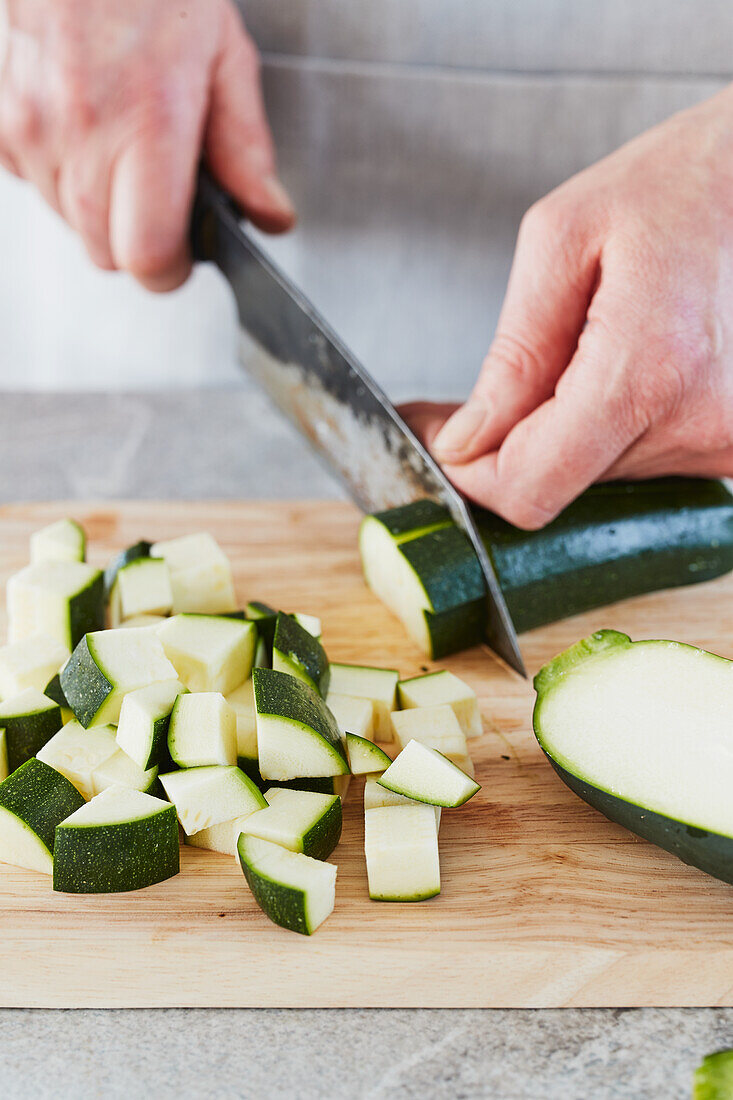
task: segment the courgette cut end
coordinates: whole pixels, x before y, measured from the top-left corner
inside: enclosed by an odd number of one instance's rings
[[[392,763],[391,758],[380,748],[368,739],[347,732],[346,739],[350,766],[352,774],[357,775],[369,774],[385,771]]]
[[[257,736],[260,771],[264,779],[280,781],[303,778],[332,776],[349,773],[345,740],[332,714],[321,697],[306,684],[285,673],[268,669],[254,669],[253,683],[257,720]]]
[[[83,805],[83,799],[71,784],[53,769],[33,758],[0,784],[0,861],[45,873],[52,873],[55,828],[63,820]]]
[[[238,842],[238,856],[246,880],[257,903],[271,921],[288,930],[307,935],[312,934],[332,912],[335,904],[335,887],[337,870],[335,866],[289,850],[265,840],[242,833]]]
[[[436,806],[455,808],[464,804],[480,790],[480,786],[455,764],[438,751],[412,739],[377,781],[379,785],[413,800]]]
[[[86,535],[81,525],[73,519],[68,518],[57,521],[32,534],[30,538],[30,564],[49,561],[84,562],[86,551]]]
[[[178,818],[185,833],[190,836],[212,826],[246,816],[267,806],[266,800],[254,782],[237,767],[214,765],[167,773],[160,776],[160,782],[169,800],[175,807]]]
[[[244,822],[242,832],[280,845],[292,851],[301,853],[325,861],[338,844],[342,829],[342,813],[341,800],[338,796],[283,788],[270,788],[264,793],[269,806],[254,814]]]
[[[574,793],[618,823],[700,869],[733,884],[733,815],[729,795],[733,778],[733,755],[730,750],[729,718],[733,704],[733,663],[719,656],[678,642],[658,640],[634,642],[616,632],[600,632],[562,654],[539,674],[533,723],[537,740],[558,774]]]

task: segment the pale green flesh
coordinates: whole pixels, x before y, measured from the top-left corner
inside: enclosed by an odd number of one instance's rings
[[[185,836],[185,843],[191,846],[228,855],[237,856],[237,841],[243,830],[243,826],[248,819],[250,815],[244,815],[231,820],[219,823]]]
[[[392,716],[394,738],[401,750],[413,739],[440,752],[454,762],[459,763],[469,754],[465,735],[451,705],[440,705],[395,712]]]
[[[178,677],[191,692],[215,691],[227,695],[241,685],[251,674],[256,644],[256,627],[254,623],[221,617],[197,615],[177,615],[161,624],[158,634],[167,656],[175,667]]]
[[[198,533],[154,544],[151,548],[151,557],[164,559],[169,567],[173,597],[173,610],[175,614],[188,612],[214,614],[236,610],[236,601],[230,565],[224,553],[209,533]]]
[[[85,799],[90,799],[110,786],[118,785],[141,791],[147,791],[155,781],[156,769],[144,770],[119,747],[114,725],[85,728],[73,719],[56,733],[37,754],[37,758],[65,776],[77,789]]]
[[[392,740],[391,712],[395,710],[399,673],[394,670],[335,663],[330,664],[329,694],[346,695],[371,700],[373,707],[373,732],[376,740],[387,741]]]
[[[84,562],[85,556],[85,532],[75,520],[63,519],[51,524],[32,534],[30,538],[30,558],[31,564],[48,561]]]
[[[348,765],[339,752],[322,736],[306,725],[275,715],[260,714],[257,718],[257,731],[260,771],[264,779],[282,781],[301,778],[333,776],[348,773]]]
[[[329,692],[326,701],[342,733],[351,733],[371,741],[374,739],[374,707],[371,700],[352,696]]]
[[[365,810],[365,849],[370,896],[373,900],[394,901],[418,901],[434,896],[440,892],[440,870],[436,822],[432,807],[417,805],[392,805]]]
[[[226,697],[228,703],[235,711],[236,727],[237,755],[249,759],[258,759],[256,711],[253,690],[253,682],[251,677]]]
[[[155,725],[169,715],[177,698],[186,688],[176,679],[156,683],[129,693],[123,699],[117,731],[117,744],[142,768],[147,768],[154,748]]]
[[[9,699],[30,687],[41,693],[70,655],[68,648],[57,640],[44,634],[24,639],[13,644],[0,648],[0,698]]]
[[[237,767],[210,766],[169,773],[160,776],[160,781],[170,801],[174,804],[180,823],[188,836],[217,824],[250,814],[265,807],[268,803],[257,789]]]
[[[172,610],[173,600],[169,570],[164,560],[151,558],[140,558],[132,561],[118,571],[115,581],[113,598],[118,609],[120,623],[136,616],[148,614],[166,615]]]
[[[106,789],[68,817],[63,823],[64,828],[84,828],[117,824],[145,819],[167,810],[170,804],[160,799],[137,790],[133,790],[117,786],[113,786]]]
[[[417,801],[447,807],[460,806],[476,794],[481,787],[458,767],[439,752],[413,740],[407,745],[378,780],[379,785]]]
[[[733,708],[733,662],[675,642],[655,641],[611,648],[576,665],[540,694],[534,722],[541,745],[562,768],[596,787],[642,807],[702,829],[733,837],[733,742],[730,731]]]
[[[146,628],[117,629],[95,632],[86,636],[90,656],[101,674],[113,688],[96,713],[95,724],[118,723],[123,698],[129,692],[156,682],[176,680],[176,670],[167,658],[158,637]]]
[[[421,803],[381,786],[378,781],[382,773],[371,775],[367,775],[364,788],[364,810],[391,805],[425,805]],[[442,811],[442,806],[432,806],[435,815],[436,829],[440,826]]]
[[[9,639],[11,643],[41,634],[51,636],[70,649],[72,644],[71,631],[70,602],[97,581],[100,575],[99,571],[83,562],[45,561],[27,567],[9,579],[7,589],[7,600],[9,623]]]
[[[401,621],[411,637],[424,653],[431,652],[431,641],[424,613],[433,607],[419,577],[401,551],[399,543],[379,520],[367,516],[361,526],[359,540],[360,553],[366,582],[375,594]]]
[[[4,807],[0,807],[0,861],[28,869],[50,874],[54,871],[52,854],[37,834],[23,821]]]
[[[257,812],[245,821],[242,832],[280,845],[294,852],[302,852],[304,838],[332,808],[336,796],[279,788],[271,788],[264,793],[268,806]]]
[[[391,765],[391,759],[378,746],[366,739],[347,732],[346,740],[350,766],[352,774],[357,775],[366,774],[383,771]]]
[[[168,746],[171,757],[179,766],[187,768],[209,765],[235,765],[237,758],[236,719],[234,711],[221,694],[214,692],[180,694],[171,713],[168,736]]]
[[[398,693],[401,709],[432,707],[439,705],[450,705],[456,716],[466,737],[477,737],[483,732],[478,702],[475,692],[457,676],[448,670],[442,670],[402,681],[398,684]]]
[[[240,843],[239,852],[255,877],[303,894],[307,932],[312,933],[333,911],[335,900],[335,887],[337,868],[333,865],[313,859],[300,853],[292,852],[278,845],[256,837],[244,836]],[[261,895],[257,900],[262,905]]]

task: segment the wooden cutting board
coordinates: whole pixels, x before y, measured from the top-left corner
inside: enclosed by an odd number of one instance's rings
[[[311,939],[273,927],[255,906],[234,859],[184,847],[180,876],[137,893],[101,896],[68,896],[52,893],[48,877],[0,864],[1,1006],[558,1006],[733,1005],[733,890],[625,832],[584,805],[564,787],[541,755],[531,731],[532,686],[498,664],[487,651],[475,650],[443,662],[474,686],[480,698],[486,733],[471,744],[481,791],[464,809],[444,812],[440,835],[442,894],[421,904],[380,904],[369,901],[363,855],[362,781],[354,780],[347,803],[343,838],[332,858],[338,865],[336,912]],[[68,513],[82,521],[89,534],[91,562],[102,565],[120,548],[143,537],[158,540],[202,529],[212,532],[232,559],[239,599],[256,598],[323,617],[325,646],[333,659],[398,667],[403,675],[415,675],[428,666],[401,629],[361,581],[356,545],[358,512],[344,503],[291,503],[147,503],[13,506],[0,509],[0,582],[26,562],[29,532]],[[530,674],[568,644],[600,627],[618,628],[636,637],[675,637],[733,657],[733,577],[691,588],[640,598],[526,634],[521,641]]]

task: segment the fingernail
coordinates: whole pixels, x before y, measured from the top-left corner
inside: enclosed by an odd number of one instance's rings
[[[472,439],[483,423],[485,418],[485,411],[484,407],[474,402],[469,402],[456,411],[449,419],[435,438],[433,445],[433,450],[438,457],[447,461],[459,461],[468,447]]]
[[[274,176],[266,176],[262,182],[263,189],[273,206],[278,208],[278,210],[288,217],[294,217],[295,213],[295,207],[287,191],[278,179]]]

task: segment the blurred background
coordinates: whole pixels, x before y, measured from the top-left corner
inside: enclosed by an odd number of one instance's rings
[[[672,112],[708,96],[729,80],[733,61],[733,4],[726,0],[375,0],[363,5],[343,0],[245,0],[242,7],[250,31],[264,55],[265,91],[284,177],[299,207],[300,225],[291,237],[266,241],[267,248],[296,280],[393,397],[462,397],[472,383],[495,326],[520,215],[531,203],[567,177]],[[163,298],[148,295],[125,277],[92,270],[75,238],[28,187],[0,173],[0,321],[3,390],[133,391],[245,385],[234,356],[233,307],[225,288],[212,270],[199,270],[183,290]]]

